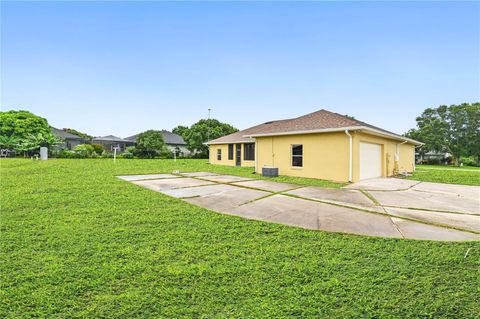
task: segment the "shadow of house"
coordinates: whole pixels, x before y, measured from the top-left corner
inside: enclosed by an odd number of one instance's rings
[[[90,142],[82,137],[69,133],[63,130],[52,127],[51,128],[52,134],[53,134],[58,138],[62,140],[63,142],[56,147],[60,149],[65,149],[72,150],[78,145],[88,143]]]
[[[171,151],[175,150],[178,157],[179,156],[188,156],[192,153],[187,149],[187,144],[181,136],[177,134],[165,130],[161,130],[164,142],[167,148]],[[125,140],[135,143],[139,134],[138,134],[131,136],[124,139]]]
[[[112,152],[113,152],[114,148],[117,147],[117,151],[120,152],[124,152],[127,147],[136,145],[134,144],[136,143],[113,135],[109,135],[105,136],[95,137],[92,139],[92,143],[97,144],[99,144],[103,146],[105,150]]]

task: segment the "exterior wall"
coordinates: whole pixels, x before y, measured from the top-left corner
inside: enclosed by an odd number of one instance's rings
[[[266,137],[261,137],[257,138],[257,173],[261,173],[262,167],[278,167],[280,175],[324,179],[335,181],[348,181],[349,159],[349,137],[343,132],[337,132],[333,133],[312,134]],[[291,162],[291,144],[303,144],[303,167],[292,167]]]
[[[209,162],[212,164],[225,165],[232,166],[236,166],[235,159],[235,149],[236,145],[234,142],[234,149],[233,160],[228,160],[228,144],[217,144],[209,146]],[[255,161],[248,161],[244,160],[244,144],[241,144],[241,167],[255,167]],[[217,149],[221,149],[222,156],[220,161],[217,160]]]
[[[256,138],[256,172],[261,174],[262,167],[278,167],[280,175],[323,179],[341,182],[347,182],[349,178],[349,137],[343,132],[292,135]],[[381,144],[382,168],[382,177],[391,176],[397,173],[410,172],[414,171],[414,144],[400,144],[401,142],[356,131],[352,131],[352,180],[356,183],[360,178],[360,143],[364,142],[377,144]],[[233,160],[228,160],[228,144],[210,145],[210,163],[215,164],[235,166],[235,148]],[[291,167],[291,148],[292,144],[303,144],[303,167]],[[255,167],[255,161],[243,161],[244,148],[242,143],[242,166]],[[217,161],[217,149],[222,149],[222,161]],[[398,162],[396,162],[396,152],[398,146]]]
[[[353,170],[352,178],[354,183],[360,180],[360,142],[379,144],[382,146],[382,176],[385,177],[395,175],[395,173],[412,172],[414,169],[414,144],[399,144],[402,142],[359,132],[352,132],[353,140],[353,165],[352,172]],[[399,160],[396,164],[396,152],[397,146],[399,153]]]

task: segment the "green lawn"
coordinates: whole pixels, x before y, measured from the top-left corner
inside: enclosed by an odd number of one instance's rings
[[[480,168],[476,167],[454,167],[450,166],[430,165],[417,165],[415,174],[407,179],[423,181],[445,183],[453,184],[474,185],[480,185]]]
[[[114,175],[169,172],[176,170],[208,170],[250,176],[252,170],[208,165],[204,160],[120,160],[114,165],[111,160],[50,160],[45,162],[16,159],[0,160],[1,170],[1,279],[0,318],[270,318],[478,318],[480,311],[478,299],[480,283],[480,243],[451,243],[374,238],[321,232],[248,220],[215,213],[117,179]],[[463,257],[470,247],[468,258]]]

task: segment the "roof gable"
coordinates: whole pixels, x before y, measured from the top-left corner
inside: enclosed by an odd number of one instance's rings
[[[177,134],[164,130],[161,131],[165,144],[176,145],[185,145],[187,144],[181,136]],[[136,142],[137,137],[141,133],[125,138],[125,140]]]

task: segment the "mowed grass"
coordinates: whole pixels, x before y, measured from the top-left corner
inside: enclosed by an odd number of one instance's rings
[[[416,170],[412,176],[408,177],[408,179],[431,182],[468,185],[480,185],[480,168],[474,167],[453,167],[449,166],[429,165],[417,165]]]
[[[114,165],[111,160],[50,160],[45,162],[16,159],[1,160],[1,291],[0,318],[320,318],[478,318],[480,307],[478,301],[480,278],[480,244],[476,242],[452,243],[374,238],[309,230],[248,220],[212,212],[118,179],[115,175],[170,172],[174,170],[209,170],[249,175],[252,170],[208,165],[202,160],[120,160]]]

